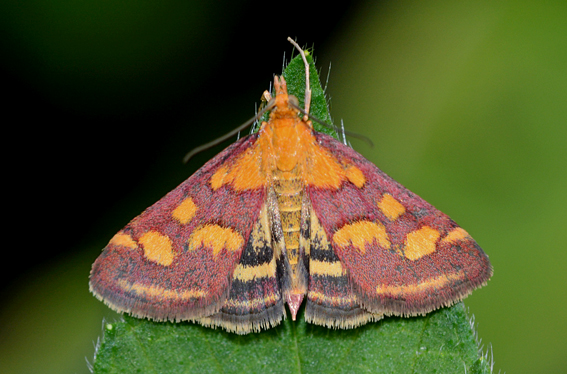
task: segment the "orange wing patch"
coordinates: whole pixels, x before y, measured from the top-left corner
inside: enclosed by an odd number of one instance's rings
[[[417,230],[409,233],[408,233],[406,238],[404,256],[410,260],[414,261],[424,256],[432,253],[436,251],[436,243],[440,235],[440,232],[428,226],[424,226]]]
[[[235,269],[233,275],[234,279],[238,279],[245,282],[251,281],[258,278],[275,277],[276,275],[276,262],[274,257],[270,262],[261,264],[256,266],[244,266],[240,263]]]
[[[324,188],[338,189],[342,181],[345,179],[344,170],[337,162],[335,158],[314,144],[309,161],[305,163],[306,167],[303,176],[305,184],[309,184],[317,187]]]
[[[193,232],[188,243],[188,250],[192,251],[202,247],[212,248],[213,256],[217,256],[220,251],[225,248],[229,251],[238,251],[244,245],[244,238],[237,232],[230,228],[225,228],[218,225],[204,225]]]
[[[381,200],[377,203],[378,207],[383,214],[391,221],[396,220],[400,216],[406,212],[404,206],[391,195],[386,192]]]
[[[416,295],[421,293],[430,291],[435,289],[439,289],[453,282],[461,280],[465,278],[463,272],[461,272],[444,275],[433,278],[422,280],[417,284],[413,285],[391,286],[378,286],[376,290],[377,294],[382,295],[392,296],[396,297],[401,295],[405,296],[410,295]]]
[[[134,292],[140,296],[149,297],[157,297],[172,300],[188,300],[196,298],[203,298],[207,296],[207,292],[200,290],[174,290],[156,286],[148,286],[137,283],[132,284],[122,279],[117,281],[117,283],[120,288],[129,292]]]
[[[391,244],[384,226],[382,224],[369,221],[360,221],[352,224],[345,225],[333,235],[333,239],[334,243],[342,247],[346,247],[350,244],[359,250],[363,255],[366,251],[366,245],[372,243],[375,239],[380,246],[386,249],[390,248]]]
[[[353,165],[348,165],[346,169],[346,175],[347,179],[357,187],[362,188],[366,182],[366,179],[364,175],[361,170],[357,167]]]
[[[469,234],[463,229],[459,227],[458,227],[448,233],[441,241],[441,242],[446,243],[452,243],[460,240],[469,239],[471,238]]]
[[[346,272],[339,261],[332,262],[324,261],[311,260],[309,266],[309,270],[311,274],[338,277],[346,274]]]
[[[306,165],[303,176],[305,184],[314,186],[320,188],[326,188],[335,190],[339,188],[344,181],[349,181],[359,188],[363,187],[366,182],[366,178],[360,169],[354,165],[350,164],[342,164],[331,154],[326,150],[317,144],[317,142],[313,139],[310,144],[305,146],[306,151],[304,165]]]
[[[266,171],[269,169],[265,163],[271,158],[266,155],[270,153],[271,147],[266,137],[259,137],[255,144],[248,150],[244,153],[238,156],[235,161],[229,162],[221,167],[214,173],[210,179],[211,188],[215,191],[222,186],[230,184],[235,190],[240,191],[255,189],[263,187],[267,179]]]
[[[191,197],[188,197],[182,201],[172,212],[172,216],[182,224],[186,224],[190,222],[195,215],[197,211],[197,207],[196,205]]]
[[[219,188],[224,184],[225,184],[225,179],[228,174],[228,167],[226,166],[222,166],[214,173],[210,180],[210,184],[212,189],[215,191]]]
[[[109,244],[117,245],[118,246],[123,246],[132,249],[138,248],[136,243],[131,236],[122,232],[118,232],[110,241]]]
[[[144,251],[144,256],[149,260],[163,266],[167,266],[171,265],[174,259],[174,254],[172,248],[172,242],[169,237],[166,236],[155,231],[148,231],[140,237],[139,242],[143,247]]]

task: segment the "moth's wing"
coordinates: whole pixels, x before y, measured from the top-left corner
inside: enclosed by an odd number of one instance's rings
[[[348,276],[353,292],[361,306],[372,313],[407,316],[424,314],[443,306],[450,305],[464,298],[475,289],[485,284],[492,274],[492,268],[487,256],[469,234],[446,215],[392,179],[358,153],[329,136],[317,133],[317,142],[353,175],[359,175],[350,168],[357,168],[364,177],[344,181],[339,189],[306,187],[314,211],[325,231],[332,249]]]
[[[352,328],[369,322],[378,320],[382,318],[382,314],[374,314],[369,312],[362,307],[354,291],[346,269],[335,252],[315,212],[308,202],[309,219],[307,237],[309,241],[309,271],[308,289],[305,316],[307,322],[334,328]]]
[[[247,189],[236,191],[228,184],[216,183],[213,189],[212,177],[229,169],[238,155],[247,150],[254,144],[258,136],[252,135],[236,142],[211,160],[188,179],[129,223],[126,227],[113,237],[94,264],[90,275],[90,288],[93,293],[116,311],[129,313],[138,317],[146,317],[156,320],[194,320],[214,314],[221,310],[238,282],[231,279],[251,239],[251,233],[260,217],[265,195],[265,188]]]
[[[210,316],[198,319],[198,322],[206,326],[220,326],[229,331],[241,334],[257,331],[277,325],[285,316],[285,310],[282,296],[285,288],[284,282],[287,276],[287,263],[282,251],[278,249],[277,241],[274,237],[272,225],[272,219],[268,208],[269,204],[265,204],[261,210],[239,262],[234,271],[229,294],[222,307],[218,312]]]

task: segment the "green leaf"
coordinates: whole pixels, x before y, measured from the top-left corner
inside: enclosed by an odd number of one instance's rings
[[[330,116],[324,91],[320,83],[318,74],[312,57],[306,50],[306,58],[309,64],[310,84],[312,94],[310,108],[310,115],[329,126],[324,126],[315,121],[312,121],[315,130],[319,132],[323,132],[333,136],[338,139],[338,136]],[[288,90],[288,94],[295,96],[299,99],[300,107],[304,107],[304,100],[306,83],[305,82],[305,66],[301,56],[297,56],[289,62],[282,74],[287,83]],[[265,114],[261,119],[267,121],[269,114]]]
[[[310,84],[312,92],[310,110],[310,114],[319,120],[330,125],[327,127],[323,126],[316,122],[313,123],[315,130],[326,133],[338,138],[337,134],[332,127],[332,122],[326,100],[324,91],[319,80],[319,76],[312,57],[307,51],[306,58],[309,64]],[[306,83],[305,82],[305,66],[301,56],[297,56],[288,64],[283,73],[283,75],[286,80],[288,88],[288,93],[295,96],[299,99],[301,107],[304,107],[304,100]]]
[[[452,307],[440,309],[424,317],[404,318],[389,318],[351,330],[334,330],[306,323],[302,317],[294,322],[288,319],[281,325],[263,332],[244,335],[238,335],[219,330],[214,330],[190,323],[157,323],[125,316],[123,321],[106,325],[104,337],[98,349],[94,366],[94,373],[264,373],[457,373],[490,373],[490,364],[487,358],[480,354],[473,330],[467,318],[463,302]]]
[[[462,301],[451,307],[438,310],[423,317],[405,318],[391,317],[350,330],[335,330],[305,323],[302,308],[296,322],[286,319],[280,326],[258,333],[254,333],[243,336],[203,327],[189,322],[179,323],[161,323],[125,316],[123,321],[106,324],[103,338],[97,349],[93,369],[95,373],[337,373],[490,373],[490,362],[479,350],[474,331],[467,317]],[[299,55],[291,61],[284,73],[290,94],[297,96],[302,103],[305,84],[303,63]],[[308,56],[311,67],[310,73],[313,93],[311,114],[323,121],[331,123],[324,95],[312,59]],[[317,130],[331,131],[316,125]]]

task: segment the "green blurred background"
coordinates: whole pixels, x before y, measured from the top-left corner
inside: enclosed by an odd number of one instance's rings
[[[332,62],[327,90],[335,123],[343,119],[348,129],[368,136],[376,145],[373,149],[353,139],[353,146],[387,173],[443,211],[469,231],[489,255],[496,271],[490,283],[464,301],[474,316],[485,348],[492,345],[496,372],[519,373],[567,373],[567,244],[567,149],[567,1],[454,1],[341,2],[341,6],[322,4],[273,4],[258,1],[222,2],[194,1],[108,1],[30,0],[24,4],[10,0],[0,4],[1,67],[5,121],[5,180],[9,222],[2,233],[14,243],[5,244],[1,283],[0,366],[1,373],[88,373],[85,357],[92,362],[96,339],[101,335],[102,319],[118,317],[88,293],[87,279],[90,265],[110,238],[132,218],[176,186],[225,145],[200,154],[184,167],[180,161],[186,151],[231,129],[252,116],[261,94],[292,50],[285,37],[296,37],[300,44],[313,47],[324,80]]]

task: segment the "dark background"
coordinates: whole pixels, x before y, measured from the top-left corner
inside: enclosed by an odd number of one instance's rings
[[[474,315],[485,347],[493,345],[495,369],[511,373],[566,372],[567,326],[564,311],[567,306],[567,247],[565,239],[567,196],[567,4],[561,1],[482,1],[466,5],[449,1],[341,2],[340,6],[308,3],[295,4],[248,1],[85,2],[32,0],[22,4],[10,0],[0,5],[0,71],[4,100],[4,181],[8,219],[4,226],[4,254],[0,279],[0,372],[87,373],[85,357],[92,361],[94,341],[100,336],[102,319],[118,317],[88,293],[89,267],[110,238],[132,218],[180,183],[230,142],[201,153],[184,166],[180,161],[185,153],[250,119],[261,96],[292,52],[287,36],[314,50],[324,83],[331,63],[328,91],[331,113],[337,123],[343,118],[347,128],[373,139],[374,149],[353,139],[353,146],[383,170],[452,217],[475,237],[491,258],[496,273],[487,286],[464,301]]]
[[[186,152],[232,129],[250,118],[263,90],[267,89],[274,73],[281,73],[285,51],[288,57],[292,51],[286,39],[290,35],[304,45],[324,49],[336,29],[355,5],[348,2],[327,11],[319,5],[303,6],[301,10],[265,2],[239,2],[175,1],[138,3],[134,1],[119,4],[88,2],[77,4],[56,1],[49,4],[38,1],[25,6],[8,6],[9,13],[3,13],[2,49],[4,53],[1,63],[7,129],[5,138],[18,142],[17,150],[6,149],[12,156],[5,161],[18,161],[17,171],[22,172],[14,186],[20,192],[27,187],[23,200],[34,208],[34,217],[43,219],[33,229],[35,235],[61,238],[65,244],[41,251],[26,259],[31,266],[45,262],[74,248],[101,219],[108,220],[108,209],[125,198],[143,182],[149,168],[156,167],[162,157],[172,157],[174,165],[166,165],[187,176],[210,155],[185,167],[179,163]],[[19,212],[29,222],[30,210],[22,208]],[[24,235],[30,235],[29,228],[18,225]],[[310,40],[301,40],[301,35],[308,35]]]

